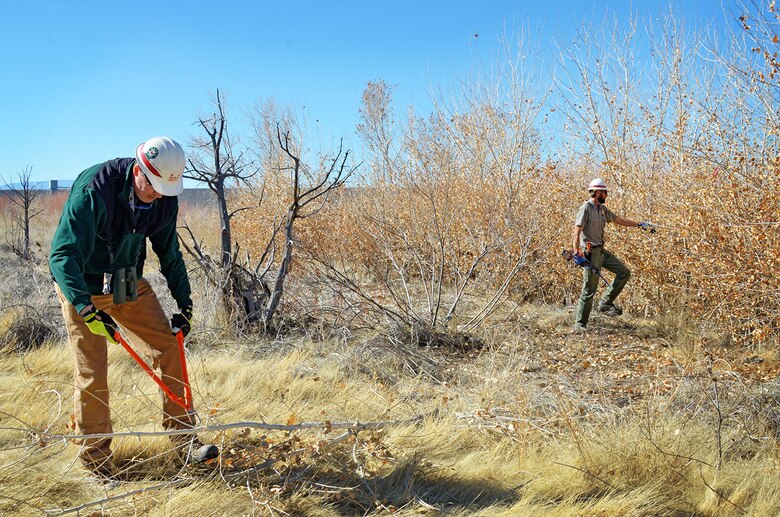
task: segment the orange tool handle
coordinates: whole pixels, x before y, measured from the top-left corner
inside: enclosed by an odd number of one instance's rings
[[[151,368],[133,349],[123,338],[119,332],[116,332],[114,337],[131,356],[160,387],[171,400],[185,410],[189,410],[188,404],[182,398],[177,396]],[[185,384],[185,391],[187,388],[188,384]],[[182,352],[183,354],[183,347],[181,347]]]
[[[177,342],[179,348],[180,360],[182,371],[182,380],[184,384],[184,400],[188,410],[192,410],[193,402],[186,361],[184,343],[184,333],[180,330],[176,335]]]

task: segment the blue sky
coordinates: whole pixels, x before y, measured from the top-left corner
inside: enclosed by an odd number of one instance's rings
[[[353,147],[361,93],[368,81],[382,79],[395,86],[396,107],[411,105],[423,113],[428,105],[428,91],[495,59],[500,40],[524,24],[543,47],[572,33],[584,20],[602,20],[605,12],[624,20],[632,10],[643,15],[661,12],[670,3],[653,0],[629,2],[613,0],[514,1],[274,2],[140,2],[20,1],[0,0],[0,63],[4,74],[0,84],[0,140],[3,148],[0,176],[12,180],[21,169],[32,166],[34,180],[71,179],[89,165],[120,156],[131,156],[136,145],[150,136],[168,135],[184,143],[198,130],[192,125],[198,115],[211,110],[210,98],[217,87],[226,97],[234,127],[247,107],[269,98],[306,110],[325,136],[351,138]],[[717,1],[679,0],[674,8],[689,20],[723,20],[723,9]]]

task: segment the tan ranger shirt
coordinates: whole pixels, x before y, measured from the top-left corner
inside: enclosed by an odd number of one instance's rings
[[[617,215],[602,204],[597,207],[591,198],[578,209],[576,217],[575,225],[583,227],[580,236],[580,245],[584,250],[589,242],[593,246],[604,245],[604,230],[606,223],[611,223],[616,219]]]

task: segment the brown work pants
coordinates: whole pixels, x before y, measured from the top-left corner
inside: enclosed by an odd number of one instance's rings
[[[140,354],[151,358],[151,364],[164,381],[177,396],[183,397],[182,367],[176,338],[172,334],[168,320],[154,291],[146,279],[140,278],[137,286],[138,300],[117,305],[113,303],[113,295],[93,295],[91,299],[94,306],[110,315],[122,329],[131,346]],[[58,286],[56,290],[60,300],[74,362],[75,406],[75,434],[111,433],[112,429],[107,378],[107,339],[91,333],[74,306],[65,300]],[[83,440],[80,456],[85,463],[96,465],[105,462],[111,455],[111,438],[97,438]],[[190,415],[181,407],[172,401],[160,390],[163,401],[163,427],[167,429],[180,429],[192,427],[193,423]]]

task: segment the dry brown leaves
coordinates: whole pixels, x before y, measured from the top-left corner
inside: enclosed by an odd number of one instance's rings
[[[652,395],[673,395],[683,382],[695,379],[722,378],[724,374],[740,376],[747,384],[772,381],[780,377],[780,358],[776,352],[757,353],[754,349],[735,346],[731,344],[722,345],[703,342],[693,344],[690,349],[683,350],[658,337],[642,337],[627,324],[597,324],[584,335],[551,333],[550,340],[561,343],[559,347],[542,346],[535,354],[534,371],[543,371],[547,374],[559,374],[579,381],[580,385],[586,386],[587,393],[597,395],[620,405]]]

